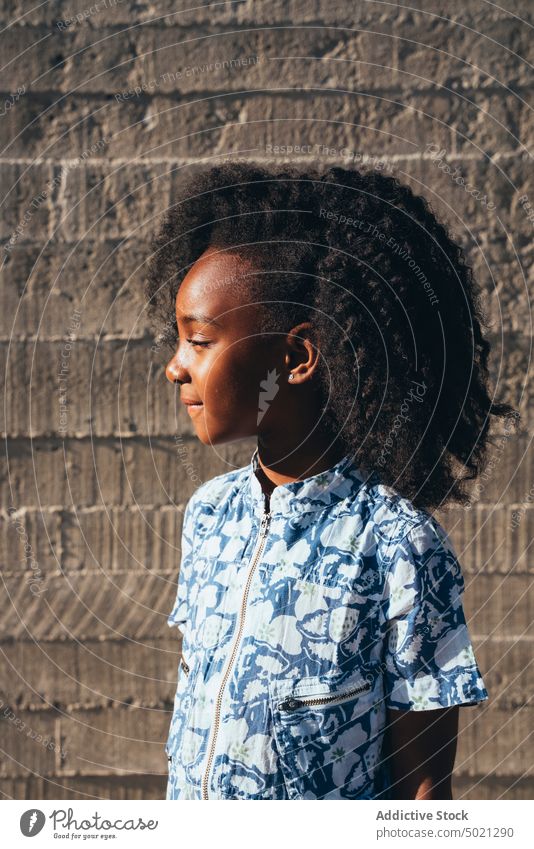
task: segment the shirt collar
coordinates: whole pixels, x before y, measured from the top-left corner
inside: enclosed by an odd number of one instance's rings
[[[351,454],[347,454],[329,469],[300,480],[276,486],[270,497],[270,511],[272,515],[283,514],[297,514],[320,510],[347,498],[354,497],[369,476],[354,464]],[[246,495],[254,515],[261,517],[266,508],[266,499],[259,480],[255,473],[259,467],[258,456],[258,447],[255,448],[247,470],[246,481]]]

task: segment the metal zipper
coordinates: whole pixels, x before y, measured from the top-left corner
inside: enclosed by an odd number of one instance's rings
[[[278,704],[278,710],[289,711],[312,705],[319,705],[331,703],[342,700],[367,690],[371,687],[371,683],[367,682],[358,687],[337,695],[316,697],[304,697],[300,699],[292,697],[289,697]]]
[[[265,494],[265,510],[262,516],[256,551],[253,556],[245,587],[241,604],[239,626],[230,659],[228,664],[219,690],[215,711],[215,717],[206,770],[202,782],[202,799],[209,800],[208,792],[209,776],[214,756],[217,736],[220,719],[220,715],[223,693],[233,664],[235,660],[243,629],[249,590],[254,572],[264,547],[271,516],[268,506],[269,506],[268,498]]]

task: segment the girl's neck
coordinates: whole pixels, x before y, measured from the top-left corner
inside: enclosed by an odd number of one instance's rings
[[[264,493],[270,496],[276,486],[304,479],[318,474],[331,468],[345,456],[347,449],[343,444],[338,441],[325,450],[316,452],[313,457],[308,454],[293,452],[288,452],[286,456],[280,455],[282,459],[277,460],[275,455],[265,446],[258,445],[258,466],[256,474]]]

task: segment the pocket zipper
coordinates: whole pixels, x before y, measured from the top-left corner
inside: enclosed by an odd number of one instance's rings
[[[190,668],[189,666],[181,656],[180,661],[180,666],[183,670],[186,676],[188,676],[190,672]],[[167,760],[172,763],[172,755],[171,755],[167,753]]]
[[[371,686],[370,681],[360,686],[352,689],[340,694],[329,696],[311,698],[305,697],[300,699],[293,697],[289,697],[278,704],[278,710],[291,711],[303,707],[313,705],[319,705],[331,703],[368,690]]]

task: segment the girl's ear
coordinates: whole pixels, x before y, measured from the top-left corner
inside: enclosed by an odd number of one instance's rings
[[[316,345],[314,329],[311,322],[307,321],[294,326],[286,337],[286,350],[284,362],[288,372],[292,374],[291,384],[293,385],[310,380],[313,376],[318,364],[320,352]]]

